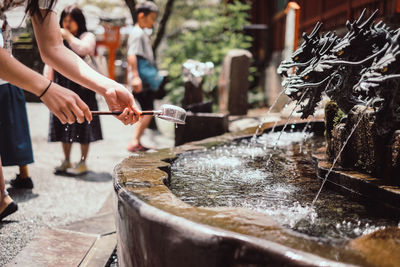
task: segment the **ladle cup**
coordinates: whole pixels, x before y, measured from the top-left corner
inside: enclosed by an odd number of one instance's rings
[[[160,110],[145,111],[141,111],[141,115],[152,115],[164,120],[170,121],[174,123],[181,124],[185,124],[186,112],[183,108],[176,106],[167,104],[163,104],[165,105],[162,105]],[[123,112],[119,111],[91,111],[91,112],[93,116],[104,115],[119,115]]]

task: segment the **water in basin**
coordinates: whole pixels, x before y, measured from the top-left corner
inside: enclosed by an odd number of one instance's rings
[[[172,164],[170,190],[183,201],[194,206],[217,207],[225,206],[234,207],[243,207],[266,213],[270,215],[281,224],[294,230],[330,242],[335,241],[339,242],[366,234],[375,230],[390,226],[400,226],[398,217],[386,217],[378,213],[379,209],[359,197],[352,194],[342,194],[325,187],[314,207],[311,204],[320,186],[320,181],[316,179],[315,169],[311,157],[312,152],[324,145],[324,138],[313,136],[305,140],[303,132],[283,133],[274,151],[278,133],[265,134],[257,138],[257,142],[250,144],[250,140],[244,140],[207,149],[202,151],[188,152],[184,153]],[[265,162],[271,158],[268,166]]]

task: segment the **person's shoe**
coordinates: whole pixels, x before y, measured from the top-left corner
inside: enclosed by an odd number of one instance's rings
[[[65,174],[67,170],[67,169],[72,167],[72,164],[68,161],[64,160],[61,165],[55,168],[54,173],[57,174]]]
[[[77,176],[82,175],[88,172],[88,170],[87,166],[85,162],[80,162],[76,164],[74,168],[68,168],[65,172],[71,175]]]
[[[18,206],[15,202],[11,202],[5,209],[1,214],[0,212],[0,221],[2,221],[2,219],[10,215],[18,210]]]
[[[28,189],[32,189],[33,187],[33,182],[31,178],[32,177],[21,178],[20,175],[17,175],[16,178],[15,178],[10,181],[10,185],[14,188]]]
[[[135,146],[131,145],[128,145],[127,149],[129,152],[133,152],[133,153],[137,152],[141,152],[149,150],[149,148],[142,146],[140,143]]]

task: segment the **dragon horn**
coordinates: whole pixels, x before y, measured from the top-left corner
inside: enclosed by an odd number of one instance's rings
[[[348,19],[346,22],[346,26],[348,29],[348,31],[351,31],[352,27],[352,25]]]
[[[310,39],[308,35],[304,32],[303,32],[302,36],[306,43],[307,42],[310,40]]]
[[[309,36],[311,39],[315,37],[315,35],[318,35],[320,30],[322,26],[322,23],[321,22],[317,22],[317,23],[314,28],[312,32]]]
[[[382,29],[385,27],[385,23],[384,25],[382,21],[377,22],[374,26],[377,30],[380,26]]]
[[[396,42],[400,41],[399,40],[400,34],[400,29],[397,29],[395,32],[395,34],[392,39]]]
[[[334,43],[336,41],[337,37],[334,37],[333,40],[330,40],[328,37],[322,47],[318,52],[319,55],[321,56],[325,54],[329,49],[330,51],[330,49]]]
[[[371,25],[371,24],[375,18],[378,12],[378,9],[376,9],[372,14],[359,28],[363,28],[369,25]]]
[[[359,24],[364,16],[366,11],[366,8],[364,8],[360,16],[356,22],[356,24]]]

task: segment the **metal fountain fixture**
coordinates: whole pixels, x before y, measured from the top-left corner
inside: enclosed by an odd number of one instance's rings
[[[391,131],[394,126],[393,121],[400,122],[400,98],[397,93],[399,86],[400,71],[399,58],[399,30],[393,31],[381,21],[376,24],[372,23],[377,14],[377,9],[369,18],[365,19],[365,9],[358,19],[351,23],[347,21],[346,26],[348,30],[344,37],[340,38],[332,31],[320,36],[319,32],[323,23],[318,22],[310,35],[303,34],[304,42],[293,54],[290,60],[283,61],[278,68],[278,74],[286,77],[283,83],[287,95],[294,100],[302,100],[300,104],[301,108],[302,118],[306,118],[314,113],[316,107],[324,93],[338,104],[339,108],[347,114],[355,105],[366,105],[372,99],[372,105],[375,109],[376,114],[379,118],[378,122],[382,127],[380,132],[384,134]],[[291,68],[295,70],[290,73]]]

